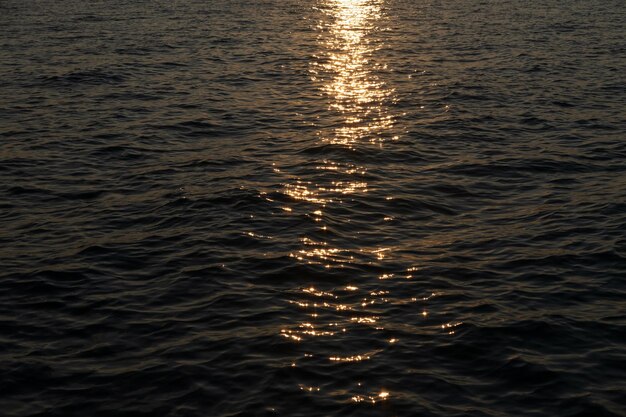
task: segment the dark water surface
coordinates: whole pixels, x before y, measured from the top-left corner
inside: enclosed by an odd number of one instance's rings
[[[22,1],[4,0],[0,2],[0,413],[4,416],[591,416],[626,416],[626,3],[621,0],[480,1],[336,0]]]

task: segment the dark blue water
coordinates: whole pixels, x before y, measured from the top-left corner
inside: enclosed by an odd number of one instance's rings
[[[480,1],[337,0],[23,1],[1,0],[0,9],[0,414],[4,416],[369,416],[592,417],[626,416],[626,4],[621,0]]]

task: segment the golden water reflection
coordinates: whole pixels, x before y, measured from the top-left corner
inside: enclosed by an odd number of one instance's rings
[[[312,80],[328,100],[329,116],[320,121],[318,136],[323,142],[353,148],[394,139],[393,128],[396,118],[392,110],[396,98],[395,91],[384,83],[382,76],[387,69],[384,63],[376,60],[376,53],[383,45],[381,33],[385,21],[383,11],[384,0],[319,0],[323,16],[317,27],[320,51],[310,66]],[[322,290],[315,285],[294,289],[288,302],[293,310],[293,322],[280,330],[280,335],[309,352],[325,352],[316,357],[311,353],[290,360],[287,366],[297,368],[319,360],[340,367],[361,367],[398,344],[399,339],[388,333],[380,316],[381,306],[396,303],[415,303],[418,299],[402,300],[391,300],[388,291],[381,288],[367,289],[356,283],[340,286],[330,290]],[[352,234],[358,240],[358,231],[344,214],[338,214],[336,209],[349,200],[368,192],[365,167],[345,161],[339,162],[325,159],[315,163],[319,174],[293,180],[283,185],[283,193],[294,202],[294,207],[308,207],[307,215],[317,227],[316,232],[300,238],[300,247],[289,255],[299,262],[329,268],[346,268],[352,264],[380,264],[393,254],[396,248],[383,245],[349,243],[349,247],[338,247],[338,242],[343,245],[343,238]],[[391,394],[381,387],[364,388],[359,381],[357,388],[344,391],[346,401],[374,403],[387,400]],[[299,389],[308,393],[319,393],[321,386],[300,380]],[[390,279],[394,274],[388,274],[380,279]],[[333,233],[326,233],[329,227],[334,228]],[[343,230],[342,224],[348,225],[348,230]],[[374,275],[371,280],[380,283]],[[355,339],[360,342],[350,346]],[[363,343],[363,337],[370,343]]]
[[[318,230],[328,231],[326,212],[329,205],[336,206],[342,204],[353,195],[367,193],[368,185],[364,178],[366,171],[364,167],[351,163],[323,160],[317,163],[316,170],[323,172],[322,181],[316,182],[299,179],[283,185],[283,193],[296,202],[313,204],[312,210],[307,213],[308,217],[318,224]],[[300,237],[301,247],[289,255],[301,262],[323,265],[328,268],[337,267],[341,268],[348,264],[355,262],[353,251],[332,246],[328,241],[321,240],[319,236],[315,237]],[[364,256],[376,253],[382,248],[365,248],[361,250]],[[290,211],[291,207],[282,207],[286,211]]]
[[[321,88],[330,100],[329,108],[339,113],[340,118],[330,132],[321,132],[322,139],[331,143],[352,146],[363,141],[380,142],[393,137],[389,133],[395,119],[389,108],[390,104],[396,101],[394,90],[388,87],[378,74],[386,70],[385,64],[374,60],[374,53],[383,46],[381,38],[374,36],[382,30],[383,0],[330,0],[324,3],[328,19],[319,24],[320,35],[319,42],[323,51],[318,60],[312,63],[311,70],[313,81],[321,84]]]

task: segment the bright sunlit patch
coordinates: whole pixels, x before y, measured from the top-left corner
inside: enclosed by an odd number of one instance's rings
[[[377,322],[379,318],[374,316],[369,316],[367,317],[351,317],[351,321],[353,322],[365,324],[372,324]]]
[[[333,143],[351,146],[363,140],[373,142],[382,140],[383,134],[393,126],[396,117],[389,112],[389,104],[396,101],[394,90],[386,86],[376,72],[386,69],[385,63],[378,63],[372,59],[372,54],[381,47],[381,43],[373,42],[369,35],[377,29],[382,16],[382,0],[328,0],[328,8],[332,23],[320,38],[321,44],[325,46],[327,59],[312,63],[311,70],[313,80],[323,82],[322,89],[330,99],[330,108],[344,115],[344,122],[342,126],[335,129],[332,135],[324,139]],[[327,28],[322,24],[321,29]]]
[[[386,82],[385,53],[379,53],[384,46],[385,37],[376,35],[383,29],[385,0],[322,0],[321,12],[327,14],[319,23],[319,50],[310,66],[311,79],[328,101],[329,118],[320,118],[318,134],[321,141],[354,149],[360,144],[369,143],[381,144],[398,138],[394,125],[401,114],[396,112],[397,94]],[[393,353],[395,349],[388,346],[398,341],[382,331],[393,324],[375,315],[382,304],[389,302],[389,291],[384,289],[386,282],[377,281],[381,288],[369,288],[365,284],[332,284],[334,289],[324,288],[324,282],[315,280],[290,292],[289,311],[301,315],[280,331],[281,336],[298,343],[299,349],[313,349],[322,358],[339,368],[368,366],[363,361],[374,361],[377,354],[382,352]],[[366,168],[353,163],[324,160],[315,163],[316,175],[296,178],[283,185],[282,196],[273,196],[280,206],[291,208],[312,224],[311,232],[300,239],[302,244],[290,251],[290,256],[318,268],[348,268],[356,262],[380,266],[403,253],[394,247],[383,247],[384,243],[375,243],[342,246],[336,235],[345,231],[341,227],[352,220],[356,226],[355,240],[357,244],[361,219],[344,216],[337,208],[347,208],[362,195],[370,191]],[[379,386],[375,390],[362,388],[344,397],[355,402],[377,403],[389,399],[390,393]],[[349,341],[365,332],[377,332],[378,350],[364,350]],[[308,393],[320,391],[319,381],[304,381],[298,388]],[[393,216],[385,215],[372,217],[371,222],[394,221]],[[305,363],[289,361],[293,366],[304,367]],[[324,343],[335,349],[328,353],[323,348]],[[384,280],[395,276],[389,273],[378,277]],[[404,276],[400,271],[395,278]],[[293,214],[285,218],[296,219]]]
[[[337,356],[333,356],[329,358],[331,361],[338,362],[357,362],[366,360],[370,360],[370,356],[366,355],[353,355],[355,356],[341,357]]]

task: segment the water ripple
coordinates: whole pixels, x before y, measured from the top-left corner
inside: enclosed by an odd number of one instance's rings
[[[578,2],[547,1],[539,6],[513,0],[487,4],[478,0],[411,2],[404,0],[295,0],[154,2],[56,2],[40,6],[11,0],[1,3],[0,169],[0,344],[0,407],[6,416],[250,416],[624,416],[626,213],[624,88],[623,5],[617,0]]]

